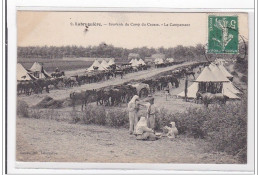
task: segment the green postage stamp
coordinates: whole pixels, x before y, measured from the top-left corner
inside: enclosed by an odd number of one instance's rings
[[[238,53],[238,17],[236,16],[208,16],[208,53],[225,53],[234,54]]]

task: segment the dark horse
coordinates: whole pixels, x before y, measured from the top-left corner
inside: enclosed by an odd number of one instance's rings
[[[60,72],[55,72],[51,73],[51,76],[57,78],[62,76],[66,76],[65,75],[64,71]]]
[[[207,93],[197,92],[196,95],[196,100],[198,103],[199,99],[201,99],[205,106],[208,107],[209,104],[213,102],[219,102],[221,104],[226,104],[226,102],[228,99],[229,98],[221,93],[211,94],[213,93]]]
[[[72,106],[75,107],[77,101],[81,102],[82,107],[81,108],[82,112],[83,110],[83,106],[85,105],[86,108],[86,104],[90,102],[90,100],[91,96],[95,96],[96,95],[96,91],[94,88],[93,90],[89,90],[78,92],[74,92],[70,93],[70,98],[72,101]]]

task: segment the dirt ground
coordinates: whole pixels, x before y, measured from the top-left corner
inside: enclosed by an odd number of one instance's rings
[[[182,136],[172,141],[167,138],[163,138],[156,141],[139,141],[135,139],[135,136],[129,135],[127,129],[118,129],[101,126],[90,125],[70,124],[66,122],[59,122],[54,120],[50,120],[26,118],[17,117],[17,153],[16,155],[17,161],[64,162],[95,162],[128,163],[211,163],[233,163],[238,163],[236,159],[223,153],[206,150],[207,144],[204,140],[188,138]]]

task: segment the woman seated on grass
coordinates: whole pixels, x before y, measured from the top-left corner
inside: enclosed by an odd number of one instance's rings
[[[136,126],[136,139],[139,140],[147,140],[152,141],[156,140],[156,135],[155,135],[153,130],[149,128],[148,129],[147,123],[147,119],[145,117],[141,117]]]

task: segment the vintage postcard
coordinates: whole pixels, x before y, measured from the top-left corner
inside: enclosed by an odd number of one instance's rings
[[[29,11],[17,10],[17,62],[16,69],[17,75],[16,162],[70,162],[93,163],[138,163],[183,164],[248,164],[248,68],[249,40],[248,13],[202,13],[144,12],[38,11]]]

